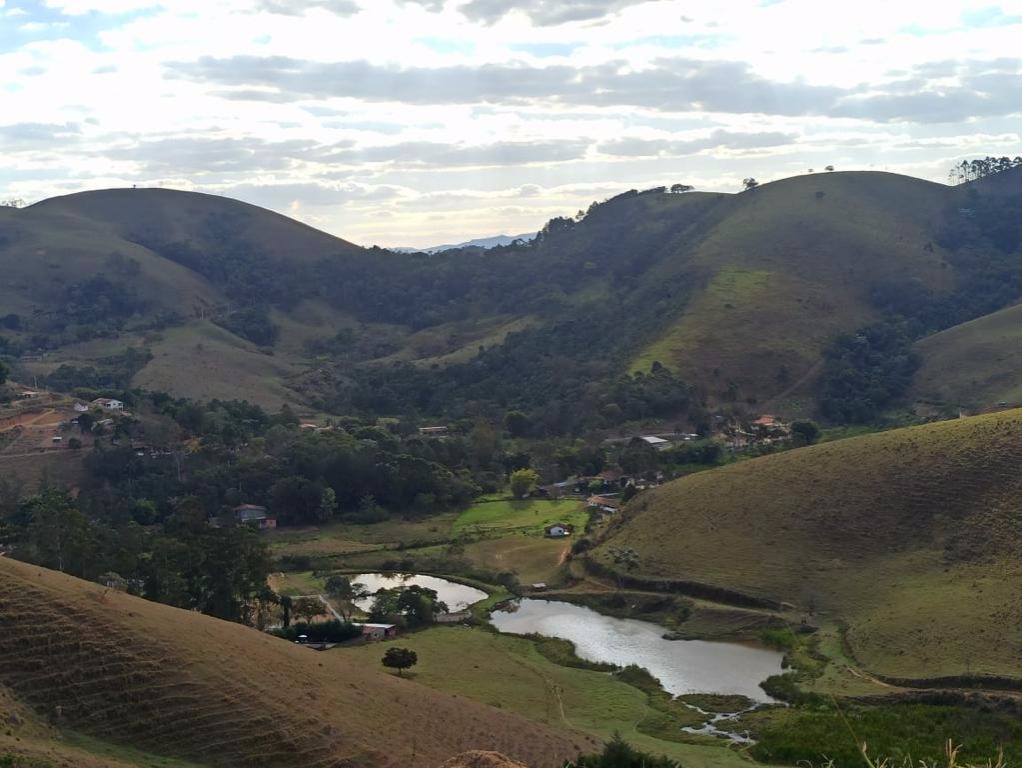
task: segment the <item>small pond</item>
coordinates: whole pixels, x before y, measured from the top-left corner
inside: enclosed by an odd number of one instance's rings
[[[665,690],[674,695],[694,693],[739,694],[760,703],[772,701],[758,685],[768,677],[782,672],[782,654],[769,649],[738,643],[671,640],[664,640],[665,628],[648,622],[608,617],[588,608],[563,602],[523,599],[503,610],[493,612],[491,621],[498,631],[519,634],[535,633],[569,640],[574,643],[578,655],[583,659],[625,666],[634,664],[646,669],[659,679]]]
[[[398,587],[418,586],[435,590],[440,600],[446,604],[450,612],[457,612],[487,597],[487,593],[481,590],[434,576],[400,573],[365,573],[349,577],[353,583],[362,583],[372,595],[380,589],[391,589]],[[357,602],[358,607],[365,610],[372,606],[372,597]]]

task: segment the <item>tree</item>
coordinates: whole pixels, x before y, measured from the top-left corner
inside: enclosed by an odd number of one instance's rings
[[[515,471],[511,473],[510,480],[511,493],[514,498],[525,498],[536,486],[539,479],[538,473],[534,470],[530,468],[523,468]]]
[[[754,178],[750,177],[744,179],[742,183],[745,190],[749,191],[759,186],[759,182]]]
[[[793,422],[791,429],[792,435],[796,442],[803,445],[812,445],[819,439],[820,433],[820,429],[814,421],[807,420]]]
[[[824,169],[828,172],[833,172],[835,169],[834,165],[827,165]]]
[[[615,733],[611,741],[606,743],[601,754],[579,757],[575,763],[567,763],[564,768],[681,768],[679,763],[667,757],[657,756],[637,750],[625,742],[619,734]]]
[[[411,668],[417,663],[417,654],[410,649],[394,647],[386,650],[381,663],[386,667],[396,669],[399,676],[403,676],[403,670]]]
[[[527,436],[530,428],[530,420],[525,414],[517,410],[513,410],[506,413],[504,420],[504,425],[508,433],[515,438],[519,438]]]
[[[293,605],[293,600],[289,595],[285,595],[280,598],[282,624],[284,628],[290,628]]]
[[[328,577],[325,586],[327,593],[335,602],[340,612],[346,621],[350,620],[356,602],[370,596],[367,589],[362,583],[352,583],[349,577],[338,575]]]
[[[670,191],[675,194],[678,194],[691,191],[695,188],[690,185],[679,183],[675,183],[670,187]]]
[[[323,613],[324,607],[322,603],[318,598],[310,597],[301,597],[294,601],[292,609],[292,613],[299,618],[304,618],[309,621]]]
[[[9,369],[3,361],[0,361],[0,385],[5,384],[9,373]]]
[[[323,489],[320,500],[320,505],[318,511],[318,516],[321,521],[327,521],[332,519],[337,509],[337,503],[336,494],[332,487],[327,486]]]

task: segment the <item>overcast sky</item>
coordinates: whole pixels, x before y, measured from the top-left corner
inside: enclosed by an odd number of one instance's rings
[[[985,154],[1022,154],[1018,118],[1022,108],[1022,0],[1001,3],[956,1],[676,0],[0,0],[0,198],[39,199],[68,192],[116,186],[163,186],[218,193],[272,208],[361,244],[424,245],[502,233],[517,234],[627,189],[683,182],[701,189],[736,191],[746,175],[765,181],[823,168],[891,170],[943,182],[952,162]]]

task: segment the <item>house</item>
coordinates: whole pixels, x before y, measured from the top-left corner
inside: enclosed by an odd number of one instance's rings
[[[641,436],[640,440],[658,450],[669,448],[671,444],[669,440],[654,436]]]
[[[418,429],[420,436],[431,437],[439,437],[448,435],[450,429],[446,426],[431,426],[427,427],[421,427]]]
[[[599,509],[602,511],[610,513],[616,512],[620,507],[620,500],[612,497],[600,495],[593,495],[586,501],[589,508]]]
[[[83,403],[77,402],[73,406],[73,410],[77,413],[83,413],[88,412],[89,406]]]
[[[572,525],[560,523],[555,523],[545,528],[544,531],[545,536],[552,538],[563,538],[572,535],[574,528]]]
[[[260,530],[276,529],[277,525],[276,519],[268,514],[267,508],[261,506],[248,504],[242,504],[233,509],[235,520],[240,524],[253,525]]]
[[[124,403],[118,400],[109,398],[97,398],[90,404],[106,411],[124,411]]]
[[[365,623],[354,625],[361,628],[362,638],[366,642],[394,637],[398,634],[398,626],[391,624]]]

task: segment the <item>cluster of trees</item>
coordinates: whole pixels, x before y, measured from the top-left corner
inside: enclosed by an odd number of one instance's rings
[[[275,600],[266,583],[271,559],[263,541],[248,528],[211,528],[197,498],[185,497],[174,501],[173,510],[159,529],[147,528],[120,513],[53,489],[19,500],[8,485],[0,496],[0,542],[20,559],[129,592],[163,603],[200,611],[227,620],[249,622],[261,605]]]
[[[922,337],[990,313],[1017,302],[1022,295],[1022,195],[988,195],[972,187],[963,200],[945,211],[944,221],[935,242],[948,253],[948,260],[955,270],[955,289],[938,296],[917,279],[900,279],[877,282],[871,293],[872,304],[885,316],[883,321],[836,340],[825,353],[825,368],[820,396],[821,413],[837,422],[871,422],[906,393],[919,362],[911,350],[912,342]],[[972,175],[988,175],[1021,165],[1007,158],[989,158],[965,164]],[[935,244],[925,246],[932,251]]]
[[[447,605],[439,600],[437,591],[416,585],[379,590],[375,593],[369,613],[369,621],[395,623],[411,627],[427,625],[435,622],[437,616],[448,611]]]
[[[976,180],[1017,167],[1022,166],[1022,157],[1018,156],[1011,158],[1006,156],[998,157],[988,156],[982,159],[964,160],[949,171],[949,182],[953,184],[959,184]]]
[[[623,740],[620,734],[616,734],[605,746],[601,753],[593,755],[583,756],[572,762],[566,763],[564,768],[681,768],[681,764],[672,759],[643,752],[633,747]]]
[[[906,392],[919,365],[919,361],[911,346],[913,340],[904,321],[892,319],[840,337],[825,351],[825,368],[821,390],[820,408],[826,417],[839,423],[876,421],[882,411]]]

